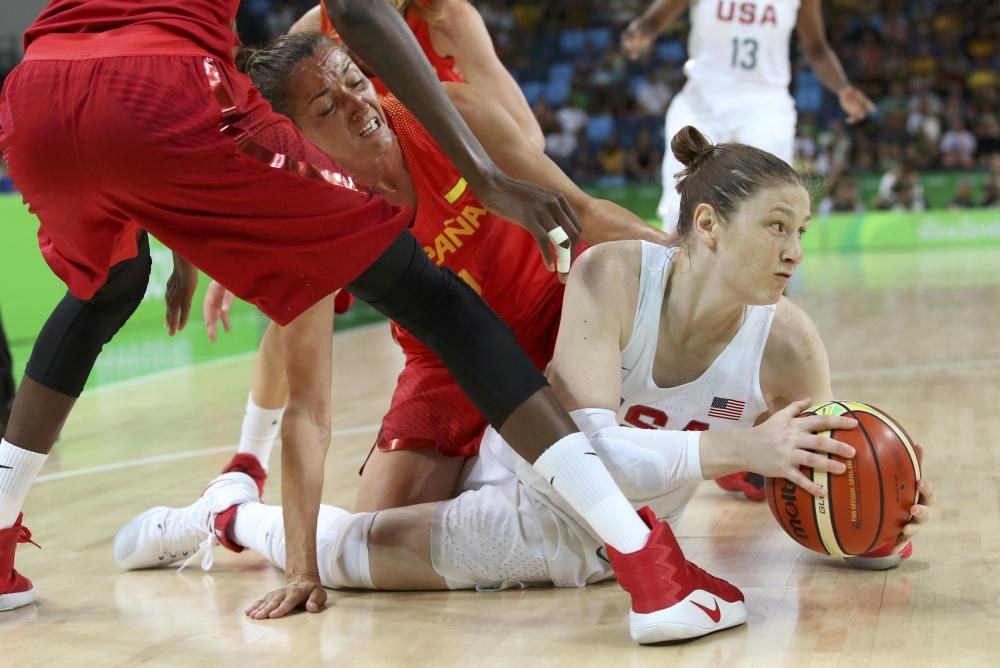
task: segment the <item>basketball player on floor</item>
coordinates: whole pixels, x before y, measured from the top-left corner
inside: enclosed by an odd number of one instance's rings
[[[791,79],[789,49],[792,30],[797,30],[805,57],[825,87],[836,94],[849,123],[856,123],[875,110],[874,104],[862,92],[850,84],[837,57],[826,39],[820,0],[655,0],[647,10],[629,24],[622,37],[623,50],[633,60],[646,52],[661,33],[687,9],[691,11],[685,86],[673,99],[665,116],[666,137],[672,137],[684,126],[695,125],[714,142],[741,142],[767,151],[792,164],[796,124],[795,103],[788,90]],[[680,204],[673,177],[683,167],[669,151],[665,152],[662,167],[663,190],[657,212],[667,232],[676,229]],[[764,500],[763,479],[740,472],[716,481],[727,491],[742,491],[750,500]]]
[[[468,83],[505,108],[521,129],[526,139],[539,150],[544,149],[544,137],[540,127],[519,86],[500,60],[481,15],[468,0],[389,0],[406,21],[435,71],[440,81]],[[336,39],[336,33],[322,3],[307,12],[291,29],[288,33],[317,32]],[[370,78],[381,96],[389,92],[382,83],[367,71],[363,63],[357,62]]]
[[[329,322],[330,294],[342,286],[404,324],[442,357],[480,409],[533,460],[553,475],[565,459],[581,463],[559,476],[559,484],[580,482],[581,493],[570,492],[586,515],[607,514],[609,540],[638,554],[654,555],[645,546],[652,532],[632,511],[604,467],[582,455],[590,448],[505,326],[465,284],[432,265],[406,229],[412,212],[358,190],[348,175],[304,139],[286,118],[274,114],[232,64],[236,0],[53,0],[26,33],[25,61],[6,79],[0,103],[0,148],[21,191],[41,220],[42,249],[47,261],[70,289],[39,336],[0,451],[0,611],[25,605],[36,599],[33,585],[13,568],[16,545],[30,538],[19,515],[23,501],[103,346],[131,314],[143,294],[149,271],[148,232],[262,309],[290,333],[319,319]],[[579,225],[560,196],[504,176],[480,148],[443,93],[406,24],[387,4],[344,0],[337,5],[341,33],[368,46],[354,49],[411,103],[487,205],[528,227],[549,257],[548,230],[554,230],[561,271],[568,271],[569,245]],[[317,374],[317,386],[293,387],[285,431],[294,446],[284,449],[288,536],[287,586],[268,595],[277,617],[302,604],[315,613],[326,601],[316,564],[315,531],[329,431],[329,375]],[[303,358],[286,354],[287,370],[303,365],[327,368],[330,354],[328,337]],[[476,341],[457,336],[458,324],[478,323]],[[186,292],[194,289],[194,268],[180,261]]]
[[[386,197],[390,202],[414,206],[416,216],[411,231],[436,264],[448,267],[475,289],[512,328],[519,341],[540,370],[551,358],[558,326],[564,287],[544,266],[529,235],[486,212],[453,165],[411,114],[392,96],[381,98],[341,47],[316,32],[285,36],[261,50],[244,49],[236,60],[275,109],[288,114],[306,136],[353,176],[360,186]],[[357,509],[368,511],[451,498],[465,457],[475,454],[487,421],[465,397],[441,362],[409,333],[394,324],[393,335],[406,354],[406,364],[361,481]],[[562,192],[581,220],[583,241],[589,244],[618,239],[644,239],[664,243],[668,237],[618,205],[589,197],[575,186],[541,150],[531,145],[504,109],[467,84],[447,83],[446,90],[485,150],[507,174]],[[287,398],[275,326],[266,331],[240,438],[240,453],[256,456],[266,467]],[[210,323],[224,301],[215,283],[205,297]],[[373,111],[377,128],[370,136],[358,137],[360,126],[371,121],[368,115],[356,115],[359,108]],[[241,467],[242,457],[237,456],[226,469]],[[317,336],[330,336],[329,325],[316,331]],[[332,105],[336,111],[321,116]]]
[[[798,175],[775,156],[740,144],[712,146],[694,128],[685,128],[673,141],[674,152],[686,168],[681,181],[682,217],[677,248],[636,241],[610,242],[588,250],[572,272],[550,376],[553,386],[629,498],[652,505],[639,511],[666,547],[662,567],[676,572],[670,606],[659,610],[633,598],[631,634],[640,644],[694,637],[744,623],[747,613],[741,591],[688,562],[661,515],[676,524],[700,480],[742,469],[790,479],[814,495],[824,491],[800,472],[800,464],[839,474],[846,467],[821,453],[853,457],[850,446],[818,437],[805,449],[795,430],[819,428],[817,417],[795,417],[810,402],[793,397],[831,398],[826,351],[809,317],[781,294],[802,258],[800,236],[809,224],[809,197]],[[496,589],[534,583],[579,586],[616,576],[627,591],[643,576],[641,567],[610,546],[604,551],[599,536],[497,433],[488,429],[480,451],[465,474],[462,494],[451,501],[356,514],[325,505],[320,516],[320,562],[324,584],[330,587],[397,590],[418,589]],[[259,503],[253,476],[229,472],[215,479],[198,501],[184,509],[153,508],[128,523],[115,539],[115,559],[125,568],[148,568],[177,560],[177,550],[191,553],[216,531],[230,549],[250,548],[283,568],[281,509]],[[911,508],[912,518],[889,550],[898,555],[930,514],[933,486],[920,482],[921,502]],[[736,420],[712,415],[713,396],[744,405]],[[232,505],[207,524],[204,518],[226,501]],[[246,612],[255,617],[267,606],[262,600]],[[855,421],[838,417],[837,428],[852,428]],[[877,562],[882,568],[898,563],[898,557]]]
[[[482,412],[614,549],[627,553],[622,564],[643,564],[643,576],[632,585],[636,602],[667,608],[675,585],[668,570],[656,568],[666,555],[658,542],[667,539],[636,514],[590,446],[503,324],[461,280],[434,267],[407,231],[412,212],[357,190],[349,176],[300,136],[290,121],[272,112],[231,62],[237,0],[53,0],[26,33],[26,59],[5,81],[0,104],[0,146],[15,181],[40,218],[45,258],[71,289],[39,337],[0,452],[0,542],[0,610],[19,607],[35,600],[33,585],[13,568],[16,545],[28,538],[19,511],[102,346],[128,318],[141,296],[149,271],[147,232],[286,326],[282,336],[330,320],[331,293],[343,286],[410,330],[440,356]],[[563,198],[500,174],[453,109],[401,17],[383,2],[342,0],[329,7],[340,35],[416,114],[492,209],[527,226],[549,255],[548,239],[557,245],[560,271],[568,271],[570,245],[578,225]],[[329,430],[329,374],[313,374],[316,386],[290,387],[291,405],[283,427],[294,447],[283,447],[287,585],[263,598],[270,617],[279,617],[300,606],[317,613],[326,602],[316,559],[316,530]],[[322,337],[306,356],[285,355],[290,379],[299,364],[329,369],[331,337]],[[471,323],[477,337],[460,335]]]

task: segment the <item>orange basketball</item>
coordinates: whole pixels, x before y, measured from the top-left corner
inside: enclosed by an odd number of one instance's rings
[[[909,518],[909,510],[917,501],[916,486],[921,474],[919,458],[910,438],[899,424],[879,409],[865,403],[833,401],[809,408],[802,414],[841,415],[858,419],[858,427],[852,430],[834,431],[828,435],[855,448],[856,456],[848,461],[830,454],[848,465],[845,473],[837,475],[802,467],[803,474],[827,489],[826,497],[814,497],[785,478],[766,478],[765,491],[771,511],[785,532],[804,547],[817,552],[838,556],[851,556],[864,554],[894,539]]]

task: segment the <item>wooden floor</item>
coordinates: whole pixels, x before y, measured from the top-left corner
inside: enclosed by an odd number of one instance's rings
[[[21,546],[17,565],[36,581],[39,605],[0,615],[0,666],[267,665],[396,666],[716,666],[1000,666],[1000,250],[811,258],[792,292],[817,322],[830,350],[837,396],[873,402],[895,415],[926,448],[925,474],[939,489],[935,523],[920,534],[913,560],[889,573],[856,572],[802,550],[780,531],[765,507],[729,497],[708,483],[694,500],[679,534],[690,559],[743,588],[751,614],[747,626],[678,646],[639,648],[627,636],[625,595],[614,583],[575,590],[542,589],[499,593],[332,593],[328,611],[267,622],[246,621],[240,611],[253,597],[278,584],[282,577],[256,556],[218,552],[214,571],[121,573],[111,560],[112,537],[125,520],[152,504],[188,504],[228,457],[237,436],[252,360],[243,358],[92,392],[82,400],[26,506],[27,522],[43,549]],[[327,503],[351,506],[358,466],[374,435],[400,362],[383,326],[337,336],[335,437],[328,465]],[[276,479],[267,490],[266,500],[280,498]]]

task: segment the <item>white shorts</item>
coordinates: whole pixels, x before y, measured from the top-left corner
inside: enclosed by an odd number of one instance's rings
[[[713,143],[736,142],[748,144],[772,153],[790,164],[793,159],[796,122],[796,112],[793,99],[785,88],[751,87],[747,88],[733,87],[723,90],[711,88],[688,82],[672,101],[665,118],[666,145],[662,168],[663,192],[657,213],[663,222],[663,230],[670,231],[676,229],[680,202],[680,197],[676,190],[675,174],[684,168],[670,150],[671,139],[679,130],[688,125],[694,126]]]
[[[461,492],[456,498],[439,504],[431,535],[432,565],[452,589],[492,590],[547,584],[565,587],[577,587],[614,577],[610,566],[604,558],[603,544],[582,520],[565,511],[540,491],[546,483],[527,462],[517,456],[493,429],[488,429],[481,444],[479,457],[470,459],[460,483]]]

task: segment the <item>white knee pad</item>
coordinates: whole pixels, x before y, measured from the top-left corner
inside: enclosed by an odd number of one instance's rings
[[[321,506],[318,524],[317,539],[318,562],[322,585],[332,588],[376,589],[372,580],[368,546],[368,537],[377,513],[349,513],[341,509],[330,506]]]

